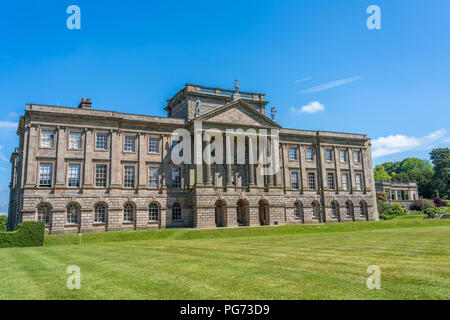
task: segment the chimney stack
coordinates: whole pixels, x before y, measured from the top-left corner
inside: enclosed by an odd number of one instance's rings
[[[90,98],[82,98],[81,102],[79,103],[78,108],[85,109],[91,109],[92,103]]]

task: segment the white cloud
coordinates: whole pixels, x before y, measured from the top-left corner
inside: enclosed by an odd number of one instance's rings
[[[0,129],[10,129],[12,128],[17,129],[18,124],[17,122],[7,121],[0,121]]]
[[[11,117],[15,117],[19,116],[19,114],[15,112],[12,112],[8,113],[8,116]]]
[[[309,77],[300,79],[294,81],[293,83],[296,84],[308,81],[312,79],[312,77]]]
[[[313,101],[315,102],[311,102],[306,105],[303,106],[299,109],[293,108],[295,107],[290,108],[290,111],[294,113],[310,113],[310,114],[322,111],[325,109],[324,105],[317,101]]]
[[[313,93],[323,91],[330,89],[334,87],[345,85],[358,80],[362,78],[359,76],[355,76],[357,77],[353,77],[341,79],[333,81],[320,85],[307,89],[300,91],[300,93]]]
[[[407,136],[398,134],[396,135],[391,135],[387,137],[381,137],[376,139],[372,141],[373,151],[373,156],[374,158],[388,155],[405,151],[425,149],[433,147],[433,142],[443,137],[446,133],[446,129],[443,129],[433,132],[426,136],[417,138],[418,137]]]

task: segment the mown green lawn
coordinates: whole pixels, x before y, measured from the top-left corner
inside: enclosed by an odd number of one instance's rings
[[[211,230],[171,230],[90,234],[84,235],[83,244],[79,246],[76,235],[53,235],[46,237],[45,248],[28,248],[0,249],[0,299],[450,299],[450,220],[426,221],[420,216],[408,216],[388,221],[333,224],[310,226],[297,226]],[[81,267],[81,290],[69,290],[66,286],[66,269],[70,264]],[[367,269],[371,265],[378,265],[381,269],[381,290],[369,290],[366,285]]]

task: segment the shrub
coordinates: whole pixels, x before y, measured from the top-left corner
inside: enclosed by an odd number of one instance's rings
[[[33,222],[24,222],[19,225],[15,231],[11,232],[0,232],[0,248],[13,247],[30,247],[43,246],[44,241],[45,223],[43,222]]]
[[[377,203],[378,211],[380,215],[385,213],[390,207],[389,203],[383,201],[379,199],[378,198]]]
[[[394,215],[382,214],[380,217],[380,219],[385,220],[390,220],[395,218],[395,217]]]
[[[421,211],[423,211],[425,208],[425,202],[422,200],[415,200],[410,206],[410,210]]]
[[[447,193],[447,198],[450,202],[450,190],[448,190]]]
[[[7,223],[8,219],[7,216],[1,215],[0,218],[0,232],[6,232],[7,230]]]
[[[434,205],[432,201],[425,201],[424,204],[425,205],[425,209],[432,208],[434,207]]]
[[[387,214],[397,216],[402,215],[406,213],[405,209],[400,205],[400,204],[396,203],[392,205],[391,205],[386,211]]]
[[[444,200],[440,198],[435,198],[434,197],[433,202],[436,207],[442,207],[447,206],[447,202]]]

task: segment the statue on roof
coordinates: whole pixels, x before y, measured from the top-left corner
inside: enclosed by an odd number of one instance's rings
[[[272,107],[270,112],[271,116],[272,121],[273,120],[275,119],[275,114],[276,116],[277,111],[275,107]]]
[[[235,89],[235,93],[238,93],[239,91],[239,87],[240,89],[239,84],[239,82],[236,78],[234,84]]]

